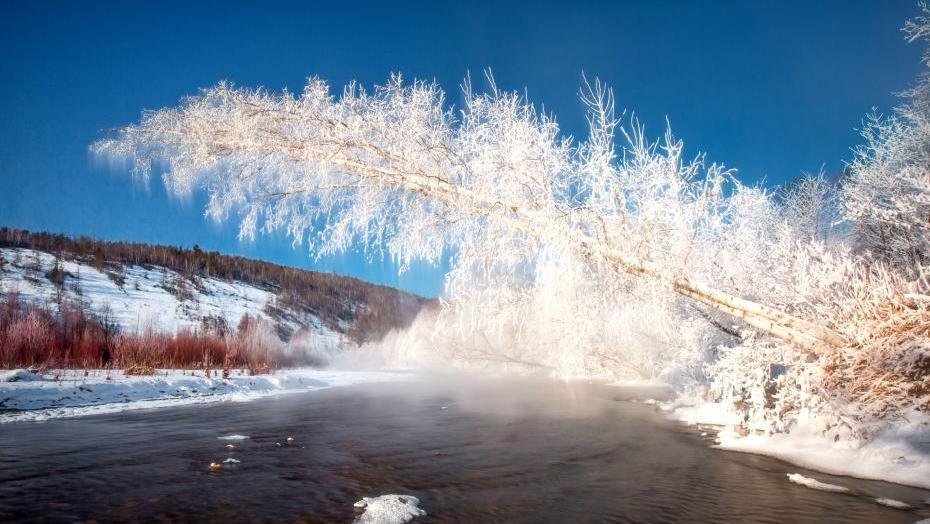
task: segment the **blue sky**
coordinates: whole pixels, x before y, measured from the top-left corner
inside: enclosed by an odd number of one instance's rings
[[[920,71],[920,46],[904,44],[900,26],[918,11],[911,0],[811,2],[497,2],[352,2],[300,3],[252,2],[130,2],[4,3],[0,29],[0,225],[101,237],[201,247],[298,266],[340,272],[433,296],[441,288],[442,268],[419,267],[400,277],[391,261],[368,262],[355,253],[314,262],[303,249],[293,250],[284,238],[264,237],[252,243],[238,242],[234,224],[217,225],[204,219],[200,202],[180,202],[168,197],[158,182],[146,189],[126,175],[99,166],[87,152],[88,145],[106,129],[137,121],[140,111],[175,104],[180,97],[227,78],[241,85],[299,90],[307,75],[320,75],[336,87],[354,78],[368,86],[385,81],[393,70],[410,77],[437,79],[457,102],[459,85],[466,72],[493,68],[499,87],[526,90],[532,100],[556,115],[565,133],[583,135],[583,112],[576,95],[582,72],[602,78],[615,89],[619,106],[637,112],[655,137],[662,132],[666,115],[691,154],[705,150],[711,159],[737,168],[743,180],[777,184],[824,165],[827,172],[840,170],[858,139],[855,129],[872,106],[886,112],[896,103],[892,93],[906,88]]]

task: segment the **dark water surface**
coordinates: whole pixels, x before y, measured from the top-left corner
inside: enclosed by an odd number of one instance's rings
[[[416,495],[429,515],[414,522],[912,522],[930,515],[930,507],[919,504],[930,492],[890,484],[827,476],[764,457],[714,450],[699,430],[668,421],[650,405],[629,401],[641,392],[587,384],[534,381],[449,382],[441,384],[416,382],[357,386],[268,398],[256,401],[129,412],[47,422],[0,424],[0,521],[352,522],[354,502],[364,496],[401,493]],[[853,495],[823,493],[789,483],[785,476],[791,471],[853,488]],[[901,511],[874,504],[877,495],[916,504],[917,510]],[[230,434],[251,435],[228,453],[217,437]],[[208,463],[236,457],[242,462],[210,473]]]

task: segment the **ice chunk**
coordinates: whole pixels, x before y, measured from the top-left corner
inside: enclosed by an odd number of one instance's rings
[[[908,504],[894,499],[886,498],[876,498],[875,501],[879,504],[889,507],[897,509],[909,509],[912,507]]]
[[[219,440],[230,441],[239,441],[248,439],[251,437],[245,435],[233,434],[234,435],[229,435],[225,436],[217,437]]]
[[[365,497],[353,505],[357,508],[365,508],[365,512],[354,520],[355,524],[398,524],[408,522],[418,516],[425,516],[426,512],[418,507],[420,501],[415,497],[408,495],[401,495],[392,494],[376,497]]]
[[[789,473],[787,476],[789,481],[813,489],[827,492],[844,493],[850,491],[845,487],[821,482],[815,479],[811,478],[795,473]]]

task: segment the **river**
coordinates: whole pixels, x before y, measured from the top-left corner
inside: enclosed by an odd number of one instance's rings
[[[0,425],[0,521],[78,521],[351,522],[358,513],[352,504],[363,497],[394,493],[415,495],[429,515],[414,522],[911,522],[930,516],[930,506],[919,504],[930,492],[886,483],[833,477],[764,457],[712,449],[712,434],[668,420],[655,407],[637,400],[658,395],[657,391],[539,380],[464,380],[452,379],[352,386],[255,400],[126,412],[44,422],[22,422]],[[852,494],[825,493],[789,483],[785,474],[795,472],[852,488]],[[875,504],[874,497],[889,497],[917,504],[916,510],[902,511]],[[212,472],[207,465],[229,458],[239,460]],[[248,435],[246,440],[231,442],[217,438],[233,434]]]

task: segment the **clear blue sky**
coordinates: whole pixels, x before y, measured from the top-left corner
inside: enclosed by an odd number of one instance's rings
[[[305,77],[315,73],[337,86],[355,78],[366,85],[382,82],[395,70],[408,77],[435,78],[458,100],[457,87],[466,72],[492,67],[500,87],[527,90],[531,99],[555,113],[567,134],[583,134],[583,115],[576,94],[582,70],[613,85],[621,107],[637,111],[655,136],[662,132],[666,115],[690,152],[706,151],[710,158],[737,168],[744,180],[777,184],[824,165],[828,171],[840,170],[858,139],[855,128],[873,105],[886,112],[896,101],[891,93],[907,87],[920,70],[920,46],[904,44],[900,26],[918,11],[911,0],[814,2],[702,1],[511,3],[498,0],[486,3],[404,2],[247,2],[5,2],[0,19],[0,224],[32,229],[207,248],[299,266],[331,270],[432,295],[440,289],[442,270],[420,267],[399,278],[391,262],[368,263],[353,253],[313,263],[304,250],[293,251],[285,239],[264,237],[251,244],[238,242],[233,224],[219,226],[203,219],[200,203],[169,199],[158,182],[148,190],[121,174],[97,166],[86,149],[102,130],[137,121],[140,111],[175,104],[180,97],[227,78],[241,85],[300,90]]]

